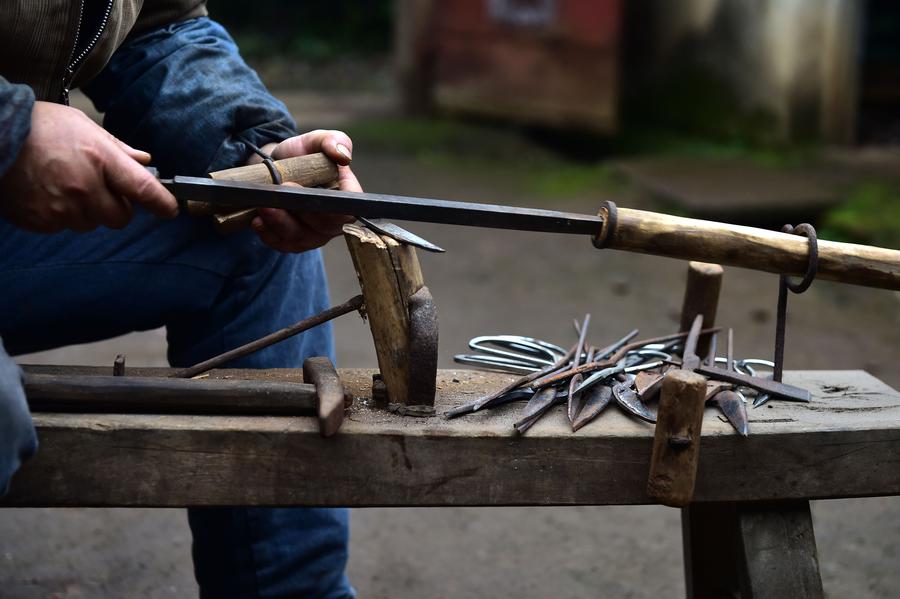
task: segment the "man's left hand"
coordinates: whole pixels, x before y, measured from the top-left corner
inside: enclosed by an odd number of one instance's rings
[[[356,221],[354,216],[330,214],[295,212],[271,208],[259,208],[257,217],[252,221],[251,226],[265,244],[281,252],[298,253],[321,247],[331,239],[342,234],[342,225]],[[278,144],[270,144],[262,148],[276,160],[322,152],[338,165],[339,179],[339,190],[362,193],[362,188],[349,166],[352,159],[352,141],[344,132],[331,130],[316,130],[285,140]],[[254,157],[250,162],[259,162],[258,157]],[[284,183],[284,185],[297,185],[294,183]]]

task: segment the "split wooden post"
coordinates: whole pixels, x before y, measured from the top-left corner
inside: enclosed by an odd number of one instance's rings
[[[373,339],[379,367],[387,392],[389,402],[407,405],[434,405],[434,388],[415,397],[411,396],[411,381],[417,377],[434,380],[436,373],[436,341],[431,355],[413,355],[410,305],[412,297],[424,288],[424,280],[415,248],[355,224],[344,226],[344,233],[365,301],[365,309]]]

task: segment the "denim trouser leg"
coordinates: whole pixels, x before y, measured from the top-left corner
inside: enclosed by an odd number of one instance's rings
[[[287,256],[267,249],[249,231],[222,238],[204,221],[182,216],[165,224],[139,211],[130,225],[122,231],[99,230],[88,234],[63,233],[47,237],[23,232],[0,222],[0,334],[12,355],[68,344],[92,341],[132,331],[167,326],[170,361],[173,366],[188,366],[323,310],[328,302],[324,270],[319,251]],[[188,510],[194,541],[195,571],[203,597],[348,597],[354,594],[344,574],[347,559],[348,517],[345,509],[222,508]],[[236,367],[297,367],[310,355],[333,355],[330,327],[322,326],[230,364]]]
[[[6,492],[10,479],[22,462],[34,454],[37,447],[37,440],[22,386],[20,370],[5,352],[2,342],[0,340],[0,496]]]

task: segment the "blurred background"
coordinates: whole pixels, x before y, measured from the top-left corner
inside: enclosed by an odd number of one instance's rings
[[[249,61],[305,129],[344,128],[354,139],[354,169],[368,191],[594,212],[605,199],[627,206],[773,228],[786,223],[813,222],[823,238],[900,248],[900,6],[886,0],[394,0],[310,2],[213,0],[209,13],[229,28]],[[683,594],[679,511],[649,507],[381,509],[355,510],[350,575],[364,597],[590,597],[649,597]],[[592,343],[602,345],[638,325],[646,335],[664,334],[676,327],[686,265],[674,260],[594,250],[586,240],[559,236],[409,224],[409,228],[448,249],[447,255],[419,255],[441,316],[441,367],[448,367],[473,335],[522,333],[566,345],[573,341],[571,319],[592,312]],[[194,597],[186,520],[181,510],[0,510],[0,597]],[[791,297],[786,364],[789,369],[864,369],[895,387],[900,386],[900,294],[817,281],[805,295]],[[900,503],[895,497],[812,502],[823,577],[828,596],[894,597],[899,595]],[[765,358],[772,354],[776,277],[727,268],[718,322],[735,328],[738,354]],[[130,365],[165,365],[165,332],[157,329],[99,343],[22,357],[21,362],[111,365],[116,353],[126,353]],[[376,366],[367,326],[349,315],[334,324],[340,367]],[[358,285],[341,239],[324,248],[335,302],[357,293]],[[100,120],[82,96],[74,102]]]

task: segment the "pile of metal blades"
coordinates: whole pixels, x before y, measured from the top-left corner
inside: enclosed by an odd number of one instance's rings
[[[721,328],[702,329],[702,318],[695,322],[691,331],[635,341],[637,328],[609,345],[597,346],[588,344],[589,314],[580,322],[574,322],[578,341],[567,351],[557,345],[530,337],[515,335],[492,335],[473,338],[468,345],[476,353],[455,355],[456,362],[488,370],[519,374],[519,378],[492,394],[448,411],[444,416],[452,418],[517,401],[527,402],[514,426],[517,432],[524,433],[556,405],[565,404],[567,417],[573,432],[593,421],[611,404],[617,404],[627,415],[653,424],[657,420],[652,404],[658,396],[664,374],[672,368],[687,368],[708,378],[707,403],[716,406],[740,435],[748,436],[747,395],[756,396],[752,406],[757,407],[772,398],[796,401],[810,401],[808,391],[773,381],[759,374],[759,368],[773,368],[772,362],[753,358],[735,360],[733,356],[733,333],[729,328],[727,357],[716,357],[716,339]],[[710,352],[702,362],[694,353],[700,335],[711,335]]]

